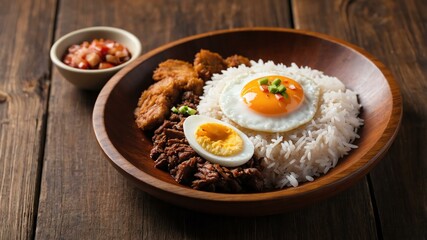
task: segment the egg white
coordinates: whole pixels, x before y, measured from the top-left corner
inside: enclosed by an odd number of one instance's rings
[[[189,144],[200,156],[209,161],[226,167],[236,167],[245,164],[253,156],[254,152],[254,146],[247,136],[242,132],[236,128],[231,125],[216,119],[204,116],[198,115],[194,115],[186,118],[184,122],[183,127],[184,133]],[[240,137],[243,141],[243,147],[242,151],[237,154],[230,156],[218,156],[207,151],[197,142],[195,134],[198,127],[205,123],[213,123],[211,122],[224,125],[234,130]]]
[[[319,86],[311,79],[302,75],[297,75],[289,76],[276,72],[256,72],[258,73],[240,75],[240,76],[234,79],[230,80],[224,88],[219,98],[219,105],[224,115],[240,126],[251,130],[267,132],[285,132],[296,128],[310,121],[314,116],[318,108],[320,93]],[[296,81],[302,86],[304,93],[304,101],[296,110],[288,114],[279,116],[269,116],[258,113],[247,106],[243,101],[241,97],[241,91],[247,83],[257,78],[270,75],[279,75],[291,78]]]

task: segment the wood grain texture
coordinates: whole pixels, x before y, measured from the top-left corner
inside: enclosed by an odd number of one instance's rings
[[[97,94],[79,91],[63,80],[56,70],[49,72],[48,50],[53,30],[56,38],[75,29],[96,25],[107,25],[125,28],[136,34],[143,42],[145,52],[164,43],[193,34],[219,29],[247,26],[290,26],[287,1],[276,0],[262,1],[194,1],[155,0],[135,1],[53,1],[27,0],[10,1],[0,0],[0,56],[3,61],[0,72],[0,239],[31,239],[37,223],[36,239],[237,239],[376,239],[376,229],[382,239],[425,239],[427,235],[427,183],[425,175],[427,168],[425,144],[426,128],[426,47],[426,0],[377,0],[373,1],[363,0],[292,0],[295,27],[325,33],[348,40],[365,48],[376,56],[389,67],[401,86],[404,103],[403,125],[397,139],[384,160],[371,174],[369,187],[366,180],[337,196],[304,209],[277,216],[249,218],[214,216],[189,211],[157,200],[134,187],[109,164],[96,143],[91,126],[91,112]],[[43,159],[44,163],[38,220],[34,223],[37,206],[39,176]],[[43,152],[47,114],[48,120],[46,156]],[[58,19],[53,17],[58,3],[59,11]],[[378,209],[375,227],[373,208]],[[51,74],[53,85],[48,96]],[[371,186],[373,192],[372,199],[368,192]],[[49,98],[49,112],[45,111]]]
[[[36,239],[71,239],[80,238],[103,239],[160,239],[185,238],[185,222],[177,221],[185,211],[172,205],[162,204],[133,187],[111,166],[103,155],[94,137],[91,122],[92,109],[97,93],[81,92],[63,80],[55,69],[52,76],[52,86],[50,99],[45,160],[42,180]],[[130,31],[141,39],[144,51],[185,36],[210,30],[243,26],[243,24],[254,25],[264,24],[271,25],[286,25],[288,21],[287,15],[282,15],[280,11],[288,12],[287,6],[279,1],[272,1],[261,3],[254,1],[249,4],[243,4],[238,1],[218,1],[214,2],[188,1],[156,1],[61,1],[58,16],[56,38],[76,29],[96,25],[106,25],[123,28]],[[221,9],[217,13],[206,11],[206,7]],[[278,15],[272,18],[268,17],[270,13]],[[242,19],[241,24],[233,19]],[[170,220],[165,222],[166,214]],[[258,14],[262,8],[263,14]],[[251,17],[257,15],[256,19]]]
[[[0,103],[0,239],[28,239],[33,237],[33,230],[37,207],[39,178],[44,144],[44,130],[46,122],[45,116],[47,109],[49,78],[49,46],[52,34],[54,19],[55,1],[19,1],[0,1],[0,46],[0,58],[3,62],[0,66],[0,90],[4,98]]]
[[[134,187],[108,163],[98,146],[92,132],[91,119],[91,112],[97,93],[83,92],[66,83],[55,69],[52,76],[45,158],[42,180],[36,239],[198,239],[202,238],[211,239],[286,239],[318,238],[355,239],[376,239],[376,232],[374,218],[366,181],[362,181],[354,187],[333,198],[304,209],[282,215],[257,218],[246,218],[215,216],[197,213],[164,203],[142,192]],[[262,1],[194,1],[153,0],[149,1],[75,1],[60,1],[57,23],[56,38],[75,29],[96,25],[108,25],[123,28],[132,32],[142,40],[144,52],[167,42],[193,34],[225,28],[248,26],[290,26],[287,2],[278,0]]]
[[[425,104],[419,104],[427,102],[427,82],[424,78],[427,74],[427,32],[426,28],[427,20],[425,13],[427,9],[427,2],[414,0],[404,1],[315,1],[303,0],[293,2],[296,27],[326,33],[355,43],[368,50],[388,66],[400,85],[402,93],[404,114],[401,130],[394,144],[391,148],[385,159],[371,174],[372,184],[377,205],[381,235],[385,239],[424,239],[427,235],[427,178],[425,173],[427,169],[427,154],[425,150],[427,130],[427,108]]]

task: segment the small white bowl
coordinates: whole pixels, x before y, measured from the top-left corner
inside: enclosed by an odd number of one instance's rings
[[[137,37],[129,32],[122,29],[111,27],[99,26],[81,29],[71,32],[65,35],[56,41],[51,48],[50,53],[50,57],[52,61],[56,66],[63,77],[78,88],[88,90],[100,90],[111,77],[121,69],[136,59],[141,53],[141,43]],[[80,44],[85,41],[91,41],[94,39],[100,39],[100,38],[113,40],[127,47],[131,54],[131,59],[124,63],[114,67],[105,69],[80,69],[71,67],[62,62],[62,59],[66,53],[67,49],[74,44]]]

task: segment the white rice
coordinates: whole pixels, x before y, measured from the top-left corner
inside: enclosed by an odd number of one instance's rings
[[[247,134],[255,147],[255,153],[257,157],[265,157],[262,163],[264,167],[263,174],[265,178],[265,185],[269,187],[282,188],[286,186],[298,186],[299,182],[313,181],[315,177],[325,174],[336,165],[339,159],[348,153],[352,149],[358,147],[351,143],[360,136],[355,132],[363,123],[362,119],[358,118],[360,106],[355,93],[345,88],[344,84],[335,77],[326,76],[322,72],[305,67],[298,67],[295,63],[288,67],[282,64],[275,64],[271,61],[266,62],[261,61],[251,61],[252,67],[241,66],[227,69],[220,74],[215,74],[210,81],[207,81],[204,90],[204,94],[198,107],[198,112],[202,115],[209,116],[232,124]],[[282,133],[272,133],[258,132],[242,128],[235,124],[223,114],[218,102],[221,93],[228,80],[240,75],[254,74],[261,72],[275,72],[293,78],[302,75],[313,79],[320,87],[320,106],[311,122],[291,131]]]

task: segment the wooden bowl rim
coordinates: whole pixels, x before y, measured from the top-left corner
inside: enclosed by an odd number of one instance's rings
[[[400,90],[395,80],[387,68],[379,61],[369,53],[361,48],[345,41],[331,36],[320,33],[302,30],[284,28],[268,27],[251,27],[249,28],[240,28],[212,31],[183,38],[166,44],[152,50],[144,54],[121,70],[111,78],[101,91],[96,101],[93,112],[93,127],[98,143],[112,164],[123,174],[135,182],[144,185],[142,189],[154,195],[161,195],[156,191],[160,191],[164,194],[171,194],[184,198],[201,199],[199,200],[226,202],[257,202],[269,200],[282,200],[288,198],[299,198],[305,195],[313,194],[326,189],[332,189],[354,179],[359,179],[368,173],[371,168],[375,166],[384,155],[391,145],[396,136],[401,124],[402,114],[402,102]],[[347,174],[338,178],[334,178],[320,177],[314,181],[322,182],[321,186],[312,185],[308,183],[298,187],[292,188],[286,188],[274,191],[257,193],[233,194],[206,192],[192,189],[185,186],[178,186],[158,179],[142,171],[127,160],[117,150],[109,139],[104,122],[104,108],[110,94],[123,76],[141,63],[153,56],[167,49],[193,40],[212,36],[237,32],[250,32],[253,31],[259,31],[286,32],[295,34],[304,35],[325,40],[342,46],[366,58],[377,67],[388,83],[392,98],[392,107],[387,124],[379,140],[363,155],[361,159],[363,163],[360,167],[354,169],[350,166],[340,171]]]

